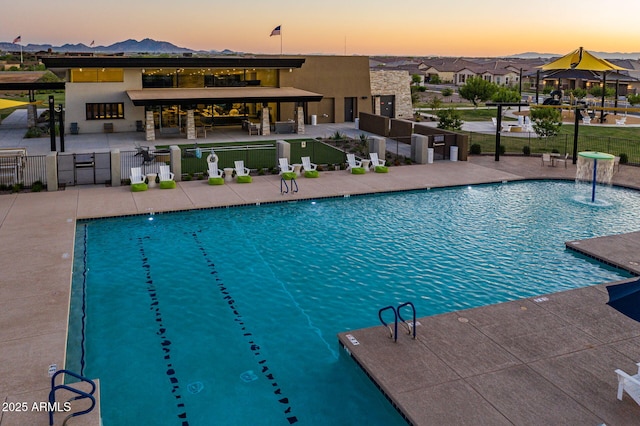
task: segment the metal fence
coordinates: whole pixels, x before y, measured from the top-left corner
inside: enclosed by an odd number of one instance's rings
[[[545,152],[553,152],[573,154],[574,146],[574,135],[559,135],[555,137],[541,139],[533,136],[523,137],[508,136],[503,134],[500,138],[500,143],[504,149],[504,153],[521,154],[528,150],[532,154],[537,154]],[[640,138],[637,140],[608,137],[578,136],[577,151],[595,151],[609,153],[617,156],[626,157],[628,165],[640,165]],[[480,145],[481,153],[495,153],[496,135],[469,133],[469,146],[476,144]]]
[[[26,188],[33,188],[37,184],[45,186],[47,182],[46,163],[46,155],[37,155],[33,156],[6,156],[0,157],[0,186],[4,188],[11,188],[17,185]]]

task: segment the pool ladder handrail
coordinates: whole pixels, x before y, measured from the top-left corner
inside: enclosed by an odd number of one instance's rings
[[[412,338],[416,340],[416,312],[415,307],[412,302],[406,302],[399,305],[396,310],[399,318],[401,322],[406,329],[408,334],[413,334]],[[410,323],[403,319],[400,313],[402,307],[411,307],[412,311],[412,322]]]
[[[392,306],[386,306],[388,307],[381,308],[378,313],[379,318],[384,327],[388,328],[390,333],[389,337],[394,339],[394,342],[397,342],[398,320],[398,314],[396,308]],[[391,310],[394,315],[394,329],[391,328],[388,323],[385,322],[382,317],[382,313],[387,310]]]
[[[398,324],[398,319],[405,328],[408,334],[411,335],[414,340],[416,339],[416,312],[415,307],[412,302],[406,302],[401,304],[396,308],[392,306],[387,306],[379,310],[378,315],[383,326],[389,329],[390,336],[397,344]],[[394,314],[394,327],[393,329],[386,323],[382,317],[382,313],[387,310],[391,310]],[[403,319],[400,312],[403,307],[410,307],[412,310],[412,321],[410,322]]]
[[[90,412],[95,408],[96,402],[94,395],[96,388],[95,382],[85,377],[70,371],[62,369],[55,372],[51,378],[51,389],[49,393],[49,425],[51,426],[55,423],[53,418],[55,411],[53,408],[55,405],[55,392],[60,389],[66,390],[76,394],[77,396],[73,397],[65,402],[70,402],[75,400],[88,399],[92,402],[88,409],[83,410],[69,414],[64,420],[62,424],[65,425],[70,418],[79,416]],[[56,385],[55,383],[56,377],[61,374],[67,374],[80,380],[82,382],[90,383],[91,389],[88,393],[65,384]]]
[[[286,180],[283,176],[282,178],[281,176],[280,189],[281,194],[285,194],[289,192],[289,186],[287,185]],[[291,184],[291,192],[294,193],[298,192],[298,186],[295,177],[290,178]],[[285,189],[283,191],[283,184]],[[295,190],[294,188],[295,185]]]

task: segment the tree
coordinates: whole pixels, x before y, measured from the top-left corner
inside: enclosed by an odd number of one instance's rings
[[[467,81],[459,90],[459,94],[462,98],[471,101],[476,108],[479,102],[487,102],[499,87],[495,84],[484,79],[481,77],[470,77]]]
[[[428,80],[429,83],[432,84],[440,84],[441,82],[441,80],[438,74],[430,74]]]
[[[513,103],[521,101],[521,96],[519,92],[510,88],[504,87],[500,87],[491,97],[492,102]]]
[[[442,104],[442,99],[435,95],[431,97],[427,103],[428,107],[435,111],[441,108]]]
[[[436,111],[436,116],[438,117],[439,121],[436,127],[447,130],[461,130],[463,122],[460,118],[460,113],[456,109],[452,108],[444,109]]]
[[[422,77],[418,74],[412,74],[411,78],[412,82],[412,85],[419,85],[422,81]]]
[[[442,96],[446,98],[449,97],[451,97],[454,93],[453,89],[446,87],[441,92]]]
[[[559,132],[562,125],[562,119],[561,112],[555,108],[538,108],[532,107],[530,110],[530,114],[533,128],[535,133],[541,138],[546,138],[556,136]]]
[[[635,105],[640,104],[640,94],[631,94],[626,96],[628,101],[631,105]]]
[[[593,85],[589,91],[590,94],[595,97],[601,97],[602,95],[602,87],[598,85]],[[605,97],[610,97],[615,96],[615,90],[612,88],[608,88],[608,86],[605,90]]]

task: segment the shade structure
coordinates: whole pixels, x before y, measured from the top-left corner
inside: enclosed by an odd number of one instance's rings
[[[6,99],[0,99],[0,110],[22,106],[29,104],[29,102],[17,101]]]
[[[579,48],[556,60],[542,66],[541,67],[542,70],[567,70],[571,69],[576,70],[584,70],[600,72],[626,70],[625,68],[616,65],[604,59],[598,57],[580,47]]]
[[[609,294],[609,302],[606,303],[611,306],[623,314],[635,320],[640,322],[640,279],[626,283],[608,286],[606,287]]]

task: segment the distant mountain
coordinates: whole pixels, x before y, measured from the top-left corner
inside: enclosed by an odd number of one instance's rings
[[[177,46],[172,43],[145,38],[144,40],[138,41],[131,39],[115,43],[108,46],[98,46],[90,47],[83,43],[75,44],[65,44],[61,46],[55,46],[48,44],[28,44],[22,47],[23,52],[29,52],[48,51],[49,49],[54,52],[72,52],[85,53],[89,52],[102,53],[155,53],[159,54],[163,53],[168,54],[195,53],[199,51]],[[0,42],[0,51],[10,51],[14,52],[20,50],[20,45],[7,42]],[[228,50],[221,52],[213,50],[206,53],[223,53],[223,54],[236,53]]]
[[[627,53],[617,52],[604,52],[590,51],[589,52],[600,58],[605,59],[628,59],[635,60],[640,59],[640,52],[631,52]],[[561,54],[546,53],[528,52],[507,56],[510,58],[522,58],[526,59],[535,58],[549,58],[560,57],[571,52],[565,52]]]

